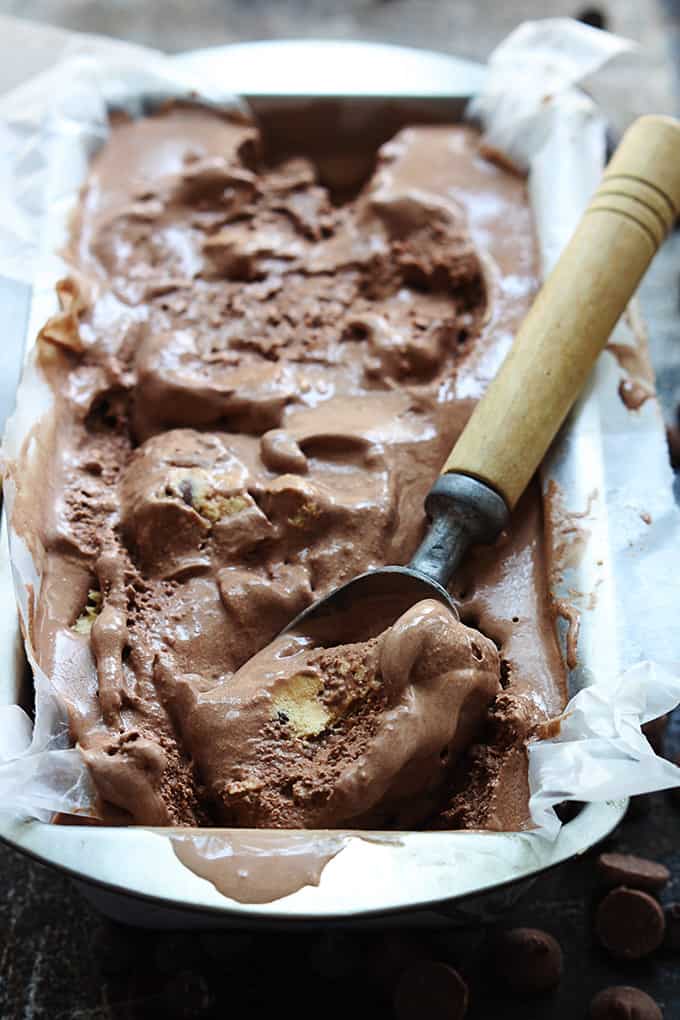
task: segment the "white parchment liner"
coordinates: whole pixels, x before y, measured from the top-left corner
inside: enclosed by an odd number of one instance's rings
[[[680,769],[654,754],[639,726],[673,709],[680,700],[680,642],[676,622],[677,577],[680,566],[680,513],[674,499],[664,425],[656,397],[645,401],[638,410],[629,410],[619,396],[619,385],[626,372],[613,352],[617,346],[633,349],[643,367],[647,360],[646,342],[632,310],[618,325],[583,394],[541,468],[545,491],[556,483],[567,505],[545,504],[557,532],[565,513],[572,512],[586,545],[580,561],[564,568],[552,582],[553,595],[573,605],[580,615],[579,664],[571,679],[580,690],[567,705],[557,738],[529,744],[531,812],[541,834],[554,839],[561,826],[551,806],[563,799],[602,801],[666,788],[680,784]],[[566,19],[549,19],[520,25],[491,56],[486,90],[471,106],[482,120],[488,142],[528,168],[530,196],[536,219],[544,276],[551,270],[597,184],[605,158],[606,116],[588,96],[570,86],[594,73],[604,60],[620,58],[633,48],[625,41]]]
[[[572,599],[582,611],[578,684],[589,684],[568,703],[558,737],[530,745],[531,810],[538,829],[525,838],[555,837],[561,826],[551,806],[564,799],[609,800],[680,784],[680,770],[654,755],[639,725],[672,709],[680,700],[680,666],[672,582],[680,575],[680,515],[674,503],[662,421],[654,398],[630,413],[616,393],[622,372],[614,356],[604,353],[585,394],[544,465],[544,479],[558,482],[570,512],[588,512],[583,524],[589,534],[582,563],[564,571],[554,595]],[[210,102],[235,103],[212,82],[186,81],[174,62],[149,51],[126,51],[122,57],[68,60],[0,99],[0,274],[33,285],[29,343],[56,306],[54,284],[67,270],[57,253],[91,154],[107,135],[106,109],[114,104],[139,112],[139,95],[185,95],[194,90]],[[613,57],[631,49],[626,42],[566,20],[554,19],[522,25],[491,56],[487,87],[472,109],[483,120],[489,144],[527,166],[544,268],[547,272],[568,238],[597,180],[604,159],[605,119],[591,100],[571,86]],[[17,705],[0,707],[0,806],[14,815],[48,820],[55,811],[93,813],[92,784],[77,749],[69,748],[66,718],[48,679],[35,665],[36,726]],[[50,405],[50,394],[29,355],[15,413],[5,433],[5,460],[15,459],[29,430]],[[25,621],[27,584],[39,591],[39,578],[27,548],[9,526],[10,553],[20,614]],[[634,331],[622,322],[615,341],[632,347],[638,342]],[[11,522],[12,487],[8,484],[4,495]],[[576,575],[581,591],[572,591]],[[586,592],[583,577],[593,582]]]

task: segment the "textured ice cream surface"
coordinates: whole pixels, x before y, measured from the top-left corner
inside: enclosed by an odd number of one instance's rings
[[[490,704],[500,690],[498,650],[491,641],[459,622],[447,607],[427,599],[414,606],[377,637],[357,643],[320,647],[308,632],[292,632],[281,636],[236,671],[230,683],[205,690],[199,677],[183,676],[179,682],[173,669],[158,660],[158,682],[184,739],[194,749],[197,763],[224,824],[250,827],[415,826],[430,817],[441,801],[444,783],[459,755],[481,731]]]
[[[509,345],[536,287],[535,246],[524,181],[482,158],[475,129],[463,126],[407,128],[378,152],[374,172],[359,193],[339,202],[318,180],[315,166],[303,157],[266,164],[256,128],[199,108],[176,106],[134,122],[118,116],[89,170],[67,253],[72,273],[58,288],[61,310],[41,331],[37,357],[55,396],[53,411],[37,426],[23,462],[12,469],[17,490],[13,521],[43,575],[31,608],[31,637],[38,662],[65,699],[72,735],[86,757],[107,821],[167,824],[442,826],[521,828],[527,821],[525,742],[534,726],[562,709],[566,689],[549,597],[539,492],[532,488],[494,548],[472,551],[453,585],[462,623],[429,606],[362,637],[345,634],[313,648],[298,635],[289,656],[264,650],[302,609],[367,568],[409,561],[424,532],[424,496]]]

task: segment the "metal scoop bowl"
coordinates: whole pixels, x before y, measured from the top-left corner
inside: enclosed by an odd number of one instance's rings
[[[317,636],[332,640],[346,629],[338,626],[339,619],[351,611],[354,621],[352,632],[355,641],[372,635],[373,623],[380,629],[388,618],[395,620],[417,602],[424,599],[435,599],[446,604],[457,616],[457,609],[447,589],[448,584],[470,544],[492,542],[509,520],[509,511],[504,499],[484,483],[459,473],[448,473],[439,477],[426,498],[425,506],[430,522],[425,537],[410,562],[404,566],[389,565],[361,574],[303,610],[286,628],[284,632],[308,630],[312,625]],[[318,633],[326,630],[324,623],[328,624],[328,635]]]
[[[323,630],[328,640],[338,639],[347,626],[336,627],[341,612],[349,614],[362,637],[385,620],[385,608],[394,609],[394,619],[420,599],[435,598],[456,610],[446,588],[469,545],[495,541],[585,383],[595,361],[680,210],[680,122],[668,117],[646,116],[635,121],[624,136],[576,230],[525,319],[504,362],[457,441],[424,505],[431,521],[426,536],[409,565],[384,567],[359,576],[302,612],[285,630]]]

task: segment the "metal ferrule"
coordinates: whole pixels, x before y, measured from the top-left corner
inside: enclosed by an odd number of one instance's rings
[[[430,522],[426,535],[408,566],[425,575],[446,588],[468,547],[472,544],[493,542],[509,520],[509,510],[503,498],[486,484],[471,477],[456,473],[448,473],[439,477],[426,497],[425,506]]]

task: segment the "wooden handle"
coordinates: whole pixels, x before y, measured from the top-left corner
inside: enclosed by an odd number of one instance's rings
[[[525,319],[504,362],[455,445],[441,473],[460,472],[483,481],[500,493],[512,509],[521,495],[582,388],[595,361],[680,209],[680,122],[669,117],[645,116],[635,121],[624,136],[576,230]]]

